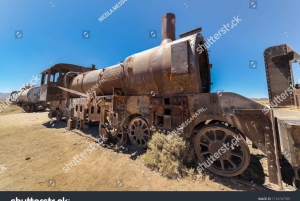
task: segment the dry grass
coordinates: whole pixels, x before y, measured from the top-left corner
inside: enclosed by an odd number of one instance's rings
[[[6,106],[1,112],[1,110],[0,108],[1,113],[0,111],[0,115],[14,114],[19,113],[23,113],[25,112],[22,107],[21,107],[14,105],[10,104],[7,108]],[[2,104],[6,105],[7,105],[6,103],[4,104],[5,100],[0,100],[0,104],[4,103]]]
[[[270,105],[269,101],[255,101],[258,103],[264,105]]]
[[[177,135],[173,135],[167,139],[165,134],[159,133],[154,133],[148,145],[148,149],[146,153],[142,157],[142,158],[146,165],[152,169],[159,171],[164,176],[170,179],[174,179],[181,178],[186,176],[191,177],[194,175],[194,169],[192,168],[188,169],[186,165],[190,163],[194,160],[195,154],[192,145],[181,137]]]

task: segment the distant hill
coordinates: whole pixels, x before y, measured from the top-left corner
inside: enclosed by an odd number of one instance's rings
[[[1,93],[0,91],[0,99],[5,99],[10,96],[10,93]]]
[[[251,100],[256,101],[264,101],[268,102],[270,100],[267,98],[250,98]]]

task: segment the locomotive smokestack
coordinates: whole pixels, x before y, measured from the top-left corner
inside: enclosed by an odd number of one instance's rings
[[[161,44],[164,44],[172,41],[175,40],[175,15],[172,13],[167,13],[163,15],[162,20],[162,40]]]

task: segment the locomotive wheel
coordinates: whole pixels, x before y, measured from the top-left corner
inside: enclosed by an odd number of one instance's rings
[[[57,121],[61,121],[63,117],[62,112],[59,110],[57,110],[56,113],[56,119]]]
[[[108,142],[108,138],[109,140],[110,133],[108,132],[107,131],[105,128],[101,128],[100,131],[100,139],[103,144],[107,144]]]
[[[122,127],[119,131],[116,136],[113,137],[114,142],[118,145],[120,145],[118,146],[122,145],[126,144],[127,140],[127,136],[126,129],[125,129]]]
[[[17,102],[18,98],[18,93],[19,92],[15,91],[11,93],[10,97],[10,101],[14,103]]]
[[[29,113],[30,111],[30,106],[23,106],[23,109],[27,112]]]
[[[206,168],[218,175],[227,177],[231,177],[236,176],[240,174],[248,167],[250,160],[250,153],[249,148],[244,139],[241,135],[240,135],[233,129],[224,125],[209,125],[202,128],[198,133],[195,139],[194,144],[195,151],[199,160],[202,165],[200,167],[201,169]],[[235,146],[234,144],[237,140],[232,141],[235,136],[238,141]],[[212,161],[211,157],[217,160]],[[210,160],[207,159],[210,158]]]
[[[32,104],[30,107],[30,112],[32,113],[34,110],[34,106]]]
[[[131,143],[135,146],[139,148],[146,148],[148,143],[150,139],[150,132],[149,127],[146,121],[143,119],[139,117],[135,117],[137,118],[132,119],[130,123],[129,122],[128,135],[129,139]]]

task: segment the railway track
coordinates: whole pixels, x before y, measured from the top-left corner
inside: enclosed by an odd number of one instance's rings
[[[252,181],[251,182],[237,178],[231,178],[231,181],[237,182],[251,187],[252,188],[258,189],[264,191],[275,191],[269,187],[267,187],[263,185],[257,184]]]
[[[206,174],[206,173],[202,175],[202,181],[205,181],[206,176],[210,176],[210,177],[214,176],[214,177],[223,179],[224,180],[229,180],[236,185],[237,183],[251,187],[252,190],[256,189],[262,191],[300,191],[300,189],[298,189],[294,186],[289,185],[284,183],[284,185],[285,187],[281,190],[279,187],[272,184],[266,184],[264,185],[253,182],[255,181],[250,181],[236,177],[230,177],[232,178],[224,177],[220,176],[215,174],[211,172],[208,173],[210,174]]]

